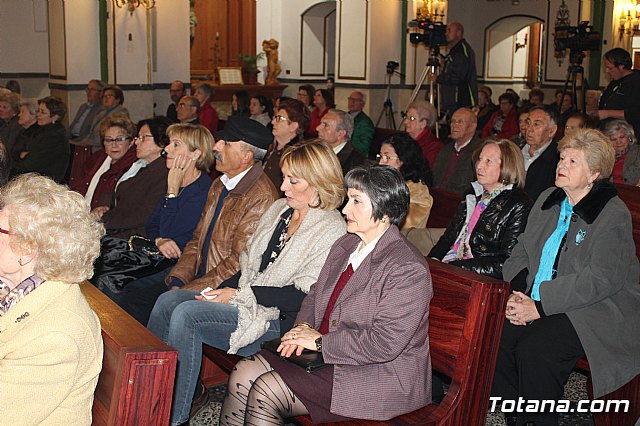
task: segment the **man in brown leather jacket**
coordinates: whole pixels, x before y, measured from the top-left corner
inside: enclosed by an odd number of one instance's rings
[[[224,174],[213,181],[203,213],[193,235],[193,239],[188,243],[178,261],[165,280],[168,287],[201,290],[207,287],[217,288],[219,284],[239,271],[239,255],[245,249],[246,243],[255,230],[261,216],[278,197],[275,187],[257,162],[261,161],[273,139],[271,132],[259,123],[246,117],[231,117],[223,130],[214,133],[217,141],[214,147],[216,159],[216,169]]]

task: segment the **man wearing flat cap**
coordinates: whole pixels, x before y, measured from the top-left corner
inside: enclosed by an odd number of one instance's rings
[[[273,139],[272,133],[265,127],[259,123],[246,117],[234,116],[227,121],[224,129],[213,134],[217,140],[214,149],[216,160],[215,168],[224,174],[213,182],[202,216],[194,232],[192,240],[188,243],[178,261],[164,281],[170,289],[182,288],[200,291],[206,287],[217,288],[219,284],[239,272],[239,254],[245,250],[246,243],[254,232],[261,216],[278,197],[276,190],[270,179],[264,174],[259,162],[263,159]]]

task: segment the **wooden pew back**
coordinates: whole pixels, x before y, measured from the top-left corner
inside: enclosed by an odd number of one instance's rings
[[[91,307],[100,319],[104,344],[103,366],[94,396],[93,413],[93,425],[135,426],[148,425],[168,425],[169,421],[177,360],[177,351],[167,345],[139,323],[90,283],[83,282],[81,289]]]

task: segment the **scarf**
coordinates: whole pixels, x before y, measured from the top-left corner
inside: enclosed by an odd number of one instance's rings
[[[45,281],[36,275],[34,275],[19,283],[14,289],[10,289],[6,283],[0,282],[0,317],[7,313],[11,308],[41,284]]]
[[[557,227],[545,243],[542,252],[539,268],[535,277],[531,294],[531,298],[536,301],[540,301],[540,296],[539,287],[542,282],[552,280],[557,272],[554,269],[555,261],[563,240],[568,230],[571,216],[573,212],[573,206],[570,205],[566,196],[561,205],[561,210],[558,219]]]

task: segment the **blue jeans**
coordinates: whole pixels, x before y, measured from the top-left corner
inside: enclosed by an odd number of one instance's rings
[[[237,329],[238,309],[233,305],[195,300],[194,296],[198,295],[198,291],[186,290],[174,290],[162,294],[155,304],[148,323],[148,329],[178,351],[178,364],[171,418],[171,425],[178,425],[188,420],[193,397],[198,381],[202,358],[202,344],[204,343],[225,351],[229,350],[229,337]],[[239,350],[238,355],[245,356],[252,355],[259,351],[262,342],[280,337],[280,320],[270,321],[270,328],[259,340]]]

